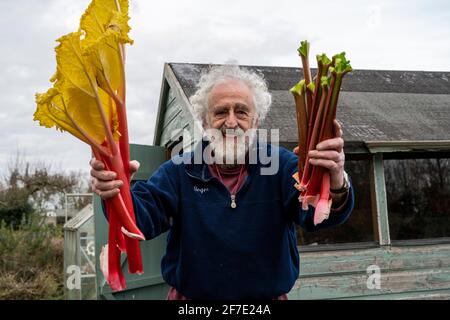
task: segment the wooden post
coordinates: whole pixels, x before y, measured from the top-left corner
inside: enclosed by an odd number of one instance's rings
[[[391,245],[391,241],[390,237],[388,215],[386,192],[386,188],[383,161],[383,153],[375,153],[372,158],[370,175],[371,181],[371,188],[372,210],[375,214],[373,215],[374,219],[374,232],[376,239],[382,247]]]

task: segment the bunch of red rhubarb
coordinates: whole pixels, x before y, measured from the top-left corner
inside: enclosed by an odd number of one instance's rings
[[[303,209],[307,211],[309,204],[315,208],[314,217],[314,225],[319,224],[328,217],[331,208],[330,177],[329,171],[322,167],[309,164],[308,152],[316,149],[317,144],[325,140],[335,137],[334,126],[339,95],[344,75],[352,70],[350,63],[345,56],[345,52],[334,55],[331,61],[325,54],[316,56],[317,64],[317,72],[313,80],[309,64],[309,45],[308,41],[302,41],[298,51],[302,61],[304,78],[290,90],[295,100],[298,130],[299,150],[298,171],[294,176],[296,186],[299,190]]]
[[[124,290],[125,280],[121,266],[121,252],[127,253],[129,273],[143,273],[143,268],[139,240],[145,240],[144,236],[136,224],[130,189],[129,148],[126,109],[125,56],[125,44],[133,42],[128,36],[130,28],[128,24],[128,0],[93,0],[81,19],[79,30],[58,39],[59,44],[56,48],[57,72],[51,80],[55,84],[45,93],[36,95],[37,108],[33,118],[43,126],[68,132],[89,145],[96,158],[103,161],[107,170],[116,172],[117,178],[124,182],[118,195],[105,201],[109,227],[106,279],[113,290]]]

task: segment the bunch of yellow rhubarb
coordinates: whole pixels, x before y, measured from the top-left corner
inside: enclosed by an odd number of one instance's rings
[[[103,162],[106,168],[117,173],[117,178],[124,182],[118,195],[105,201],[105,205],[109,222],[108,251],[108,269],[105,278],[113,290],[124,290],[125,280],[121,267],[121,252],[126,252],[128,259],[130,273],[143,273],[143,268],[139,240],[146,240],[136,224],[130,189],[129,148],[126,109],[125,44],[132,44],[132,40],[128,37],[129,30],[128,0],[93,0],[81,18],[79,30],[68,34],[58,39],[59,44],[56,48],[57,71],[51,79],[53,86],[45,93],[36,95],[37,108],[33,117],[42,126],[68,132],[90,146],[95,157]]]

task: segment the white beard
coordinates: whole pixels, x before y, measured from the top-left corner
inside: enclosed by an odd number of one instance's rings
[[[253,128],[248,130],[245,133],[241,128],[235,129],[228,129],[222,128],[221,130],[213,129],[206,129],[206,135],[210,143],[211,148],[214,152],[214,162],[218,164],[224,164],[230,166],[241,164],[245,164],[246,156],[249,149],[253,144],[255,140],[257,131]],[[224,136],[226,132],[228,136]]]

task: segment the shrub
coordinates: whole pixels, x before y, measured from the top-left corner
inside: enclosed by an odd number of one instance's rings
[[[29,222],[21,224],[16,230],[4,223],[0,227],[0,299],[63,299],[63,258],[62,231],[55,227],[43,224],[42,219],[33,214]]]

